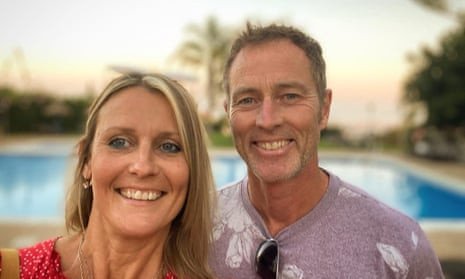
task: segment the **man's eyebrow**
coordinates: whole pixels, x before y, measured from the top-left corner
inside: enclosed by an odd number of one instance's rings
[[[302,92],[306,93],[312,91],[306,85],[300,82],[296,81],[283,81],[285,82],[280,82],[274,85],[273,86],[272,90],[275,91],[286,89],[296,89]],[[260,90],[254,87],[244,86],[239,86],[238,88],[234,89],[231,93],[231,95],[232,99],[233,99],[240,96],[244,94],[251,94],[258,93]]]
[[[284,89],[295,88],[301,90],[305,92],[309,91],[309,89],[303,84],[299,82],[289,81],[291,82],[281,82],[275,85],[274,88],[277,89]]]
[[[232,96],[235,96],[243,94],[250,93],[258,92],[259,91],[255,88],[251,87],[247,87],[243,86],[244,87],[239,87],[236,89],[232,91]]]

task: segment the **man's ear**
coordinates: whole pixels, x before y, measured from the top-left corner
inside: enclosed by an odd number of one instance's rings
[[[320,131],[326,128],[328,123],[330,113],[330,109],[332,100],[332,90],[330,89],[326,89],[323,101],[321,105],[320,116],[320,121],[319,125],[320,127]]]
[[[223,103],[223,107],[229,119],[229,105],[226,99],[225,99]]]

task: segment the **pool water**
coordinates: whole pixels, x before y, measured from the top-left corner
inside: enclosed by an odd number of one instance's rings
[[[42,217],[47,218],[52,217],[63,216],[63,210],[65,177],[70,160],[68,156],[60,155],[35,156],[29,155],[0,155],[0,217],[16,218],[29,217]]]
[[[422,176],[391,161],[360,159],[348,159],[339,158],[335,159],[325,159],[321,161],[321,165],[332,172],[338,175],[346,181],[360,187],[371,195],[417,220],[430,219],[465,219],[465,191],[459,192],[451,187],[445,185],[447,182],[440,183]]]
[[[418,220],[431,219],[453,219],[465,219],[465,193],[457,191],[421,176],[390,161],[361,159],[331,158],[324,158],[320,161],[321,166],[349,182],[362,188],[370,194],[391,206]],[[0,219],[13,219],[62,218],[64,213],[65,185],[69,184],[66,177],[72,173],[73,161],[70,156],[62,155],[40,155],[0,154]],[[240,179],[246,174],[245,164],[237,156],[227,155],[219,155],[212,158],[212,167],[216,184],[218,187]]]

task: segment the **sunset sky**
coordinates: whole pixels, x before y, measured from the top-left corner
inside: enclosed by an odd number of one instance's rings
[[[209,1],[101,0],[66,1],[62,0],[21,0],[7,1],[1,0],[0,5],[0,85],[13,84],[21,88],[37,88],[57,94],[78,94],[90,89],[100,91],[111,74],[108,65],[126,65],[156,71],[179,71],[170,58],[176,48],[185,38],[185,27],[191,23],[202,24],[208,16],[213,15],[219,19],[220,24],[233,27],[241,27],[246,20],[265,23],[275,20],[292,24],[311,34],[321,43],[327,63],[328,87],[333,88],[333,103],[330,120],[331,125],[342,125],[354,130],[372,129],[378,130],[400,125],[403,116],[399,104],[403,82],[412,68],[406,60],[407,53],[417,53],[422,45],[434,46],[442,35],[455,26],[455,21],[434,13],[418,5],[413,0],[296,0],[284,1],[280,0],[232,1],[221,0]],[[453,4],[465,6],[463,1],[449,1]],[[189,73],[187,68],[182,73]]]

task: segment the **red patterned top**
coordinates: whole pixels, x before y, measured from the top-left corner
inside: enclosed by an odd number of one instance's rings
[[[58,238],[55,238],[41,242],[31,247],[19,249],[20,265],[20,279],[66,279],[61,270],[61,257],[54,249],[55,243]],[[164,279],[177,279],[175,275],[168,271]],[[0,273],[1,271],[1,254],[0,256]]]

